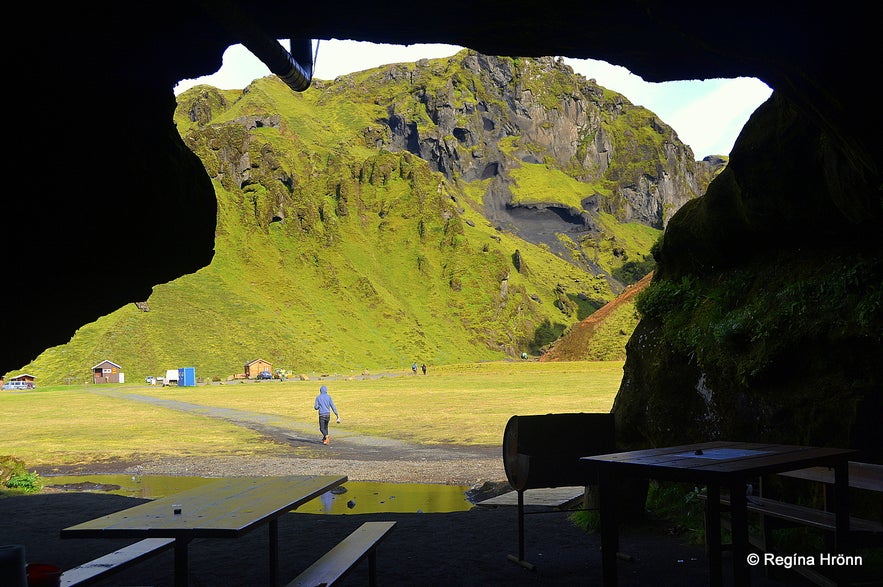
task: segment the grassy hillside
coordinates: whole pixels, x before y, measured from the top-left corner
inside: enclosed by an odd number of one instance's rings
[[[605,283],[542,249],[494,229],[473,210],[463,212],[472,225],[451,216],[449,198],[424,189],[429,176],[434,187],[438,181],[418,161],[408,180],[400,176],[399,167],[416,159],[408,155],[386,153],[372,158],[364,164],[378,170],[385,162],[397,172],[379,184],[355,184],[355,212],[307,227],[303,220],[293,229],[288,219],[260,227],[237,194],[230,194],[218,183],[219,213],[215,260],[202,271],[156,287],[145,312],[131,304],[80,329],[69,344],[49,349],[23,371],[38,374],[40,384],[88,379],[88,368],[106,358],[120,364],[130,380],[160,374],[166,369],[194,365],[199,377],[224,379],[255,358],[264,358],[276,367],[296,372],[343,373],[397,369],[416,360],[431,365],[500,359],[523,351],[534,352],[558,336],[569,324],[590,314],[610,293]],[[512,265],[517,250],[521,260],[521,272]]]
[[[416,154],[376,149],[377,121],[387,116],[390,102],[422,124],[432,125],[407,91],[407,82],[378,69],[318,84],[306,92],[294,93],[273,76],[257,80],[242,92],[200,86],[181,94],[175,119],[183,139],[200,158],[215,185],[218,201],[215,257],[210,267],[156,287],[145,304],[132,304],[81,328],[69,343],[46,351],[19,371],[35,374],[39,385],[87,381],[92,366],[106,359],[121,365],[129,382],[179,367],[196,367],[197,378],[224,380],[258,357],[292,373],[340,373],[397,370],[414,362],[436,365],[497,360],[527,352],[534,355],[615,296],[607,279],[549,251],[547,246],[531,244],[491,224],[482,214],[482,181],[449,181]],[[661,231],[601,215],[602,234],[591,246],[597,266],[612,268],[624,258],[643,259]],[[584,193],[578,182],[551,166],[531,165],[518,172],[519,196],[548,200],[567,192],[575,205]],[[587,246],[559,236],[577,255]]]

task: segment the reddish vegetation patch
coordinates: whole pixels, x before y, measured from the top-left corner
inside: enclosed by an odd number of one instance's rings
[[[570,331],[555,343],[551,349],[539,358],[539,362],[562,361],[576,361],[585,359],[585,350],[598,327],[612,314],[624,304],[632,302],[634,297],[650,283],[653,273],[651,272],[636,283],[628,287],[618,296],[573,327]]]

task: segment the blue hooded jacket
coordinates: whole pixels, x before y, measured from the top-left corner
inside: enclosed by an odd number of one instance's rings
[[[332,410],[336,416],[338,416],[338,412],[331,397],[328,393],[327,387],[323,384],[320,388],[320,392],[315,401],[314,409],[319,411],[319,415],[329,415]]]

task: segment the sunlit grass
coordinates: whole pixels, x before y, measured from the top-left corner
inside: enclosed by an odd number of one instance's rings
[[[118,460],[131,461],[163,456],[175,457],[261,454],[274,451],[276,447],[255,432],[219,420],[196,416],[91,391],[106,391],[106,386],[76,387],[46,391],[19,392],[0,395],[0,406],[4,419],[4,432],[0,444],[0,454],[21,458],[29,468],[59,465],[98,463]]]
[[[275,454],[290,454],[290,447],[275,444],[256,433],[218,419],[190,414],[125,398],[129,394],[140,394],[205,406],[243,410],[278,416],[281,422],[316,427],[316,415],[312,404],[321,384],[327,385],[343,419],[340,430],[425,444],[499,445],[506,422],[512,415],[609,411],[622,377],[622,361],[541,363],[524,361],[430,367],[427,375],[400,372],[371,379],[297,380],[218,384],[192,387],[154,387],[145,385],[54,387],[28,392],[3,393],[0,400],[5,422],[0,454],[20,458],[31,468],[67,464],[103,462],[110,460],[136,461],[151,457]]]

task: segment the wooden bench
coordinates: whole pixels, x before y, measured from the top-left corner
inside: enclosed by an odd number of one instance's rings
[[[376,522],[365,522],[358,528],[289,583],[286,587],[308,587],[329,586],[333,585],[344,577],[364,558],[368,558],[369,585],[373,587],[377,586],[376,569],[376,549],[379,543],[392,529],[396,522],[392,521],[380,521]]]
[[[60,581],[60,587],[84,586],[95,582],[111,573],[121,570],[164,550],[171,548],[175,542],[173,538],[148,538],[135,543],[63,572]]]
[[[834,513],[827,511],[756,496],[749,496],[747,507],[748,511],[775,518],[794,524],[815,528],[826,531],[834,532],[836,528]],[[850,516],[850,534],[868,534],[867,538],[883,537],[883,523]],[[726,506],[731,505],[729,495],[722,495],[720,501],[721,505]]]
[[[763,495],[763,479],[760,485],[760,496],[747,495],[747,511],[760,515],[760,533],[748,537],[752,546],[762,552],[776,551],[771,539],[772,530],[778,527],[809,527],[832,534],[836,532],[835,516],[831,502],[833,492],[827,490],[835,484],[833,470],[825,467],[813,467],[780,473],[781,477],[792,478],[824,484],[825,509],[809,507],[768,498]],[[849,473],[849,485],[851,489],[883,493],[883,465],[855,462],[848,463]],[[883,546],[883,520],[870,520],[851,515],[848,538],[851,547],[872,546]],[[793,567],[795,571],[818,585],[838,585],[815,569],[807,567]],[[730,496],[722,493],[719,503],[726,509],[731,505]],[[725,517],[722,521],[722,528],[729,528]],[[829,547],[834,547],[829,539]],[[779,521],[774,525],[773,520]]]

